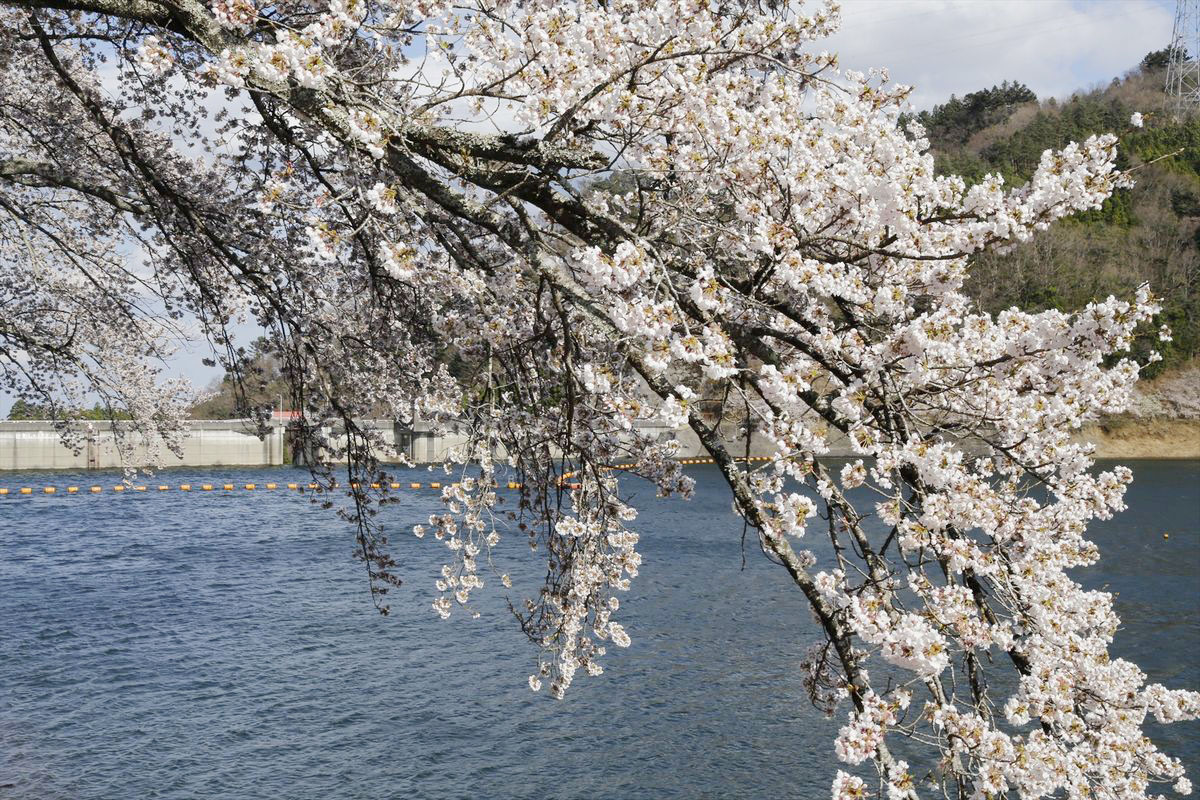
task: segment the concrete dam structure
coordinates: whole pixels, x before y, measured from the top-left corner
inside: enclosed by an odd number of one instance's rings
[[[61,435],[50,420],[0,421],[0,470],[82,470],[150,466],[153,461],[151,447],[137,433],[127,432],[133,446],[133,463],[122,463],[111,422],[72,423],[79,436],[79,448],[74,450],[63,444]],[[160,448],[165,467],[268,466],[307,462],[303,453],[292,453],[286,420],[273,420],[265,437],[260,438],[251,419],[190,421],[180,457]],[[401,453],[417,464],[439,463],[455,451],[465,450],[467,437],[453,432],[438,432],[420,421],[411,428],[382,419],[361,421],[363,425],[377,431],[392,454],[383,453],[381,460],[391,461]],[[707,457],[693,431],[647,422],[640,429],[660,441],[672,439],[679,441],[678,459]],[[758,440],[751,448],[751,455],[760,456],[770,452],[766,441]],[[745,451],[744,442],[729,439],[730,451],[741,456]],[[343,434],[334,427],[325,431],[335,445]]]
[[[44,469],[81,470],[149,466],[153,461],[151,447],[137,432],[126,433],[133,446],[133,464],[122,463],[112,422],[73,423],[72,427],[79,437],[79,447],[73,450],[64,444],[59,431],[52,422],[44,420],[0,421],[0,470],[37,470]],[[250,420],[198,421],[190,422],[190,431],[184,440],[181,458],[160,447],[165,466],[266,466],[285,464],[285,430],[283,425],[273,426],[265,438],[259,438]]]

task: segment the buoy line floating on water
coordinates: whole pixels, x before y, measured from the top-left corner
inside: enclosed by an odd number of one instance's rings
[[[317,483],[277,482],[236,484],[228,482],[208,483],[181,483],[174,487],[166,484],[157,484],[153,486],[117,484],[111,487],[112,492],[145,492],[152,491],[166,492],[174,489],[186,492],[194,491],[223,493],[236,491],[293,490],[299,491],[344,488],[340,486],[324,487]],[[104,492],[104,487],[99,485],[84,486],[68,485],[62,493],[57,486],[43,486],[39,492],[35,487],[21,487],[14,489],[0,487],[0,496],[16,495],[53,494],[99,494]],[[385,488],[395,490],[406,488],[412,490],[428,489],[439,490],[443,488],[443,482],[417,483],[388,482]],[[582,488],[580,483],[565,481],[577,473],[569,472],[564,474],[560,487],[574,489]],[[681,464],[688,465],[716,463],[712,458],[680,459]],[[760,456],[734,458],[738,462],[768,461],[771,457]],[[637,463],[623,463],[610,466],[605,469],[626,470],[635,468]],[[508,481],[505,488],[515,490],[525,488],[521,482]],[[369,489],[385,489],[384,483],[370,483]],[[349,488],[360,489],[360,484],[352,483]],[[444,484],[455,488],[460,484]]]
[[[117,484],[110,488],[115,493],[156,491],[163,492],[174,490],[188,492],[194,491],[227,493],[239,490],[257,492],[272,490],[325,491],[347,488],[340,484],[328,487],[315,483],[302,483],[294,482],[282,483],[270,482],[261,484],[253,483],[238,484],[226,482],[192,484],[185,483],[174,486],[163,484],[153,486]],[[106,488],[100,485],[83,486],[69,485],[63,493],[57,486],[33,487],[21,487],[15,489],[0,487],[0,496],[46,494],[101,494]],[[459,483],[445,484],[440,482],[416,483],[369,483],[369,489],[381,489],[440,490],[444,487],[459,487]],[[509,481],[506,485],[508,489],[522,489],[524,484]],[[361,489],[361,484],[351,483],[348,488]]]
[[[153,486],[118,484],[112,486],[111,491],[116,493],[157,491],[164,492],[174,490],[188,492],[192,491],[219,492],[279,490],[330,490],[344,488],[342,484],[326,487],[316,483],[304,483],[292,482],[282,483],[270,482],[261,484],[255,483],[238,484],[225,482],[195,484],[183,483],[176,486],[161,484]],[[60,494],[60,487],[46,485],[39,490],[35,487],[21,487],[16,489],[0,487],[0,496],[15,495]],[[399,482],[392,482],[387,484],[386,488],[393,489],[409,488],[415,490],[425,488],[436,490],[442,490],[444,483],[436,482],[403,484]],[[97,494],[104,492],[105,487],[100,485],[83,486],[71,485],[65,488],[65,493],[71,495],[84,493]],[[370,483],[370,489],[380,489],[385,488],[382,483]],[[520,484],[510,483],[508,488],[520,488]],[[350,488],[357,489],[361,488],[361,484],[350,484]],[[458,486],[458,484],[444,484],[450,486]]]

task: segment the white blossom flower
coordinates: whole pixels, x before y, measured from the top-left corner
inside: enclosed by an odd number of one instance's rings
[[[378,181],[365,194],[373,209],[378,213],[389,216],[394,215],[398,210],[396,199],[396,193],[394,189]]]
[[[174,55],[162,45],[158,37],[149,36],[144,39],[141,47],[138,52],[138,63],[148,72],[156,76],[161,76],[170,70],[174,64]]]
[[[870,796],[869,792],[865,783],[862,779],[839,770],[836,775],[832,785],[832,800],[864,800]]]

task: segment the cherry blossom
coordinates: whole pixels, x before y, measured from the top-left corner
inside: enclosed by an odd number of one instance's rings
[[[536,655],[528,688],[559,697],[638,639],[621,600],[643,565],[636,515],[622,486],[645,479],[663,496],[693,491],[661,426],[686,427],[715,462],[758,545],[810,604],[816,627],[802,634],[790,620],[779,635],[818,637],[795,675],[822,709],[843,715],[833,798],[1061,796],[1128,800],[1191,791],[1179,760],[1159,751],[1142,726],[1197,718],[1200,694],[1157,684],[1108,650],[1120,625],[1109,593],[1083,588],[1071,572],[1099,558],[1086,528],[1123,510],[1128,468],[1097,469],[1081,427],[1125,408],[1142,367],[1127,349],[1160,310],[1150,287],[1070,311],[980,313],[963,290],[973,254],[1026,241],[1059,219],[1098,207],[1130,178],[1116,170],[1116,137],[1102,134],[1045,154],[1025,186],[937,174],[923,129],[903,115],[910,92],[882,71],[843,70],[819,41],[838,27],[837,4],[696,3],[689,0],[443,3],[364,0],[258,5],[250,0],[0,0],[0,231],[4,321],[0,328],[0,379],[7,391],[66,412],[94,393],[165,447],[179,446],[189,389],[160,376],[173,345],[200,337],[241,382],[251,378],[229,330],[243,320],[262,326],[292,386],[298,447],[311,454],[321,493],[350,522],[374,601],[384,612],[400,583],[399,548],[435,548],[444,567],[417,580],[436,616],[474,615],[481,592],[504,595]],[[442,509],[392,542],[383,527],[388,461],[407,458],[361,420],[380,417],[457,434],[465,445],[442,454]],[[497,546],[508,537],[525,542],[545,585],[523,585]],[[794,548],[816,535],[829,540],[831,556]],[[836,468],[827,454],[843,442],[856,456]],[[768,458],[740,461],[747,438]]]

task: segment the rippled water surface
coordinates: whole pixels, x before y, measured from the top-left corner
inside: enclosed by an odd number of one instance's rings
[[[114,476],[0,475],[0,486],[102,483],[102,495],[0,497],[0,798],[393,797],[825,797],[835,766],[832,742],[838,724],[810,708],[796,665],[816,634],[810,615],[784,573],[748,547],[743,570],[739,526],[713,467],[695,467],[698,494],[692,501],[655,500],[650,490],[635,488],[645,566],[621,608],[635,644],[608,657],[603,677],[579,680],[560,704],[524,687],[534,654],[498,601],[483,602],[479,619],[437,620],[429,608],[440,546],[400,533],[441,507],[433,490],[406,491],[403,502],[385,511],[407,578],[387,619],[373,611],[347,528],[329,513],[283,491],[111,493]],[[1129,512],[1093,529],[1103,560],[1078,578],[1114,591],[1125,627],[1113,648],[1171,687],[1200,687],[1200,462],[1135,462]],[[165,472],[167,482],[305,480],[299,471],[218,471]],[[1200,726],[1192,723],[1151,729],[1164,748],[1200,768]],[[510,536],[500,554],[521,557],[525,545]],[[429,473],[413,471],[402,480],[430,481]]]

